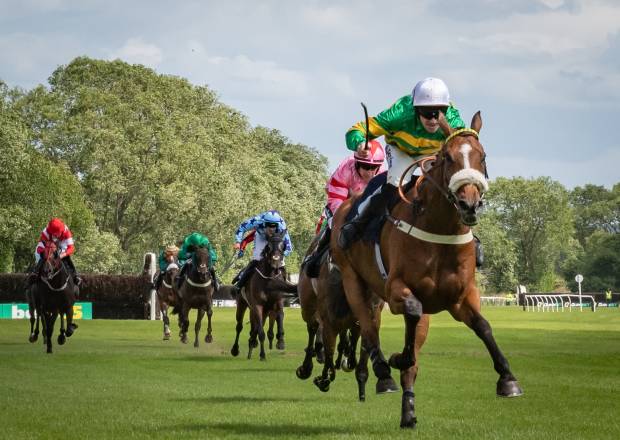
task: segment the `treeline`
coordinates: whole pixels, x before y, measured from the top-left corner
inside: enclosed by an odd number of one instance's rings
[[[277,130],[261,127],[252,128],[244,115],[218,101],[216,93],[205,86],[197,87],[182,78],[159,74],[143,66],[97,60],[81,57],[53,72],[47,85],[27,91],[12,89],[0,82],[0,184],[3,189],[0,195],[0,265],[1,271],[23,271],[33,259],[33,251],[41,230],[52,215],[62,217],[75,233],[78,250],[74,260],[81,271],[99,273],[134,273],[141,269],[144,251],[155,251],[193,231],[205,232],[214,244],[222,262],[232,256],[233,235],[238,224],[248,216],[267,209],[279,209],[287,221],[295,248],[289,264],[297,265],[312,237],[315,223],[324,203],[324,183],[327,177],[327,159],[310,147],[292,143]]]
[[[14,89],[0,81],[0,272],[23,271],[30,263],[39,232],[52,215],[63,217],[75,233],[78,249],[74,259],[80,270],[93,273],[136,273],[141,267],[144,251],[155,251],[195,230],[207,234],[220,254],[220,268],[231,258],[234,230],[244,218],[267,209],[280,209],[289,226],[295,250],[287,264],[296,269],[313,235],[314,227],[325,201],[324,184],[327,177],[327,160],[314,149],[292,143],[275,129],[250,126],[246,116],[218,101],[216,93],[205,86],[193,86],[186,79],[159,74],[142,66],[81,57],[51,73],[49,84],[26,91]],[[538,291],[575,290],[574,274],[582,273],[587,291],[620,290],[620,183],[611,190],[592,184],[570,190],[550,179],[496,178],[486,198],[486,210],[476,231],[483,241],[486,257],[484,268],[479,272],[479,283],[486,292],[509,292],[519,283]],[[223,278],[230,280],[233,270]]]

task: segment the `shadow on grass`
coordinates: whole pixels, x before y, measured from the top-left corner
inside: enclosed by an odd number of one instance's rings
[[[333,435],[352,434],[349,430],[342,428],[326,426],[313,426],[290,424],[277,424],[267,425],[258,423],[224,422],[217,422],[210,424],[203,423],[197,424],[185,424],[171,425],[171,429],[192,433],[204,431],[207,434],[217,435],[218,431],[223,434],[242,436],[246,435],[272,437],[288,437],[311,436],[323,434]]]
[[[311,398],[312,399],[305,398],[303,399],[287,397],[262,397],[239,395],[237,396],[210,396],[200,397],[178,398],[169,399],[170,401],[185,402],[211,403],[216,404],[243,403],[257,403],[280,402],[299,402],[311,400],[319,400]]]

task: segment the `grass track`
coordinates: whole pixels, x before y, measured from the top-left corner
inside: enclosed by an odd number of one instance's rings
[[[247,360],[247,324],[241,336],[241,355],[235,359],[228,353],[234,337],[234,309],[216,309],[214,315],[214,343],[195,349],[192,344],[182,345],[175,336],[170,342],[162,341],[161,322],[100,320],[82,321],[75,335],[63,346],[54,345],[55,354],[47,355],[41,342],[28,344],[28,322],[0,320],[0,437],[10,439],[33,438],[240,438],[263,439],[313,438],[520,439],[619,439],[620,431],[620,311],[600,309],[596,312],[533,313],[507,307],[487,307],[483,311],[526,394],[518,399],[498,399],[494,394],[497,377],[485,348],[472,332],[445,313],[432,317],[430,334],[422,353],[416,395],[418,426],[413,432],[399,429],[400,393],[380,396],[374,394],[374,376],[369,381],[366,403],[358,403],[354,375],[340,372],[328,393],[321,393],[310,381],[296,379],[295,370],[302,360],[306,334],[298,309],[286,309],[286,350],[267,352],[267,361]],[[383,318],[382,343],[386,355],[402,348],[402,318],[385,313]],[[313,376],[321,372],[316,364]]]

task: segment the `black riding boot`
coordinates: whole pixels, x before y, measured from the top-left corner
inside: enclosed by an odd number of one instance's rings
[[[252,274],[253,270],[256,266],[260,260],[252,260],[235,278],[233,281],[233,284],[237,291],[240,291]]]
[[[311,278],[315,278],[318,277],[320,270],[320,263],[322,255],[329,245],[331,234],[331,229],[327,226],[323,231],[321,238],[319,240],[315,250],[311,254],[307,256],[304,262],[307,276]]]
[[[370,220],[385,213],[387,205],[392,196],[396,193],[397,188],[390,184],[385,184],[377,194],[372,195],[365,209],[352,220],[342,226],[340,232],[338,239],[338,245],[343,249],[347,249],[356,241],[360,238]]]
[[[482,267],[484,260],[484,254],[482,244],[480,240],[477,236],[474,235],[475,250],[476,260],[476,267],[478,268]]]
[[[186,262],[182,267],[180,271],[175,280],[176,281],[177,289],[180,289],[184,279],[187,268],[189,264]]]
[[[70,256],[66,256],[63,260],[70,272],[73,278],[73,280],[76,286],[80,287],[82,283],[82,280],[77,271]]]
[[[155,280],[155,290],[159,290],[162,284],[163,280],[165,276],[165,272],[160,271],[157,276]]]
[[[211,277],[213,281],[214,291],[218,291],[220,286],[216,275],[215,270],[212,266],[209,270]]]

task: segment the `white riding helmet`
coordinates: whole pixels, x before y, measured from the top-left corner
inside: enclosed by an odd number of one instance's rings
[[[412,92],[413,104],[414,107],[421,106],[449,106],[449,92],[447,86],[441,79],[430,77],[417,82]]]

